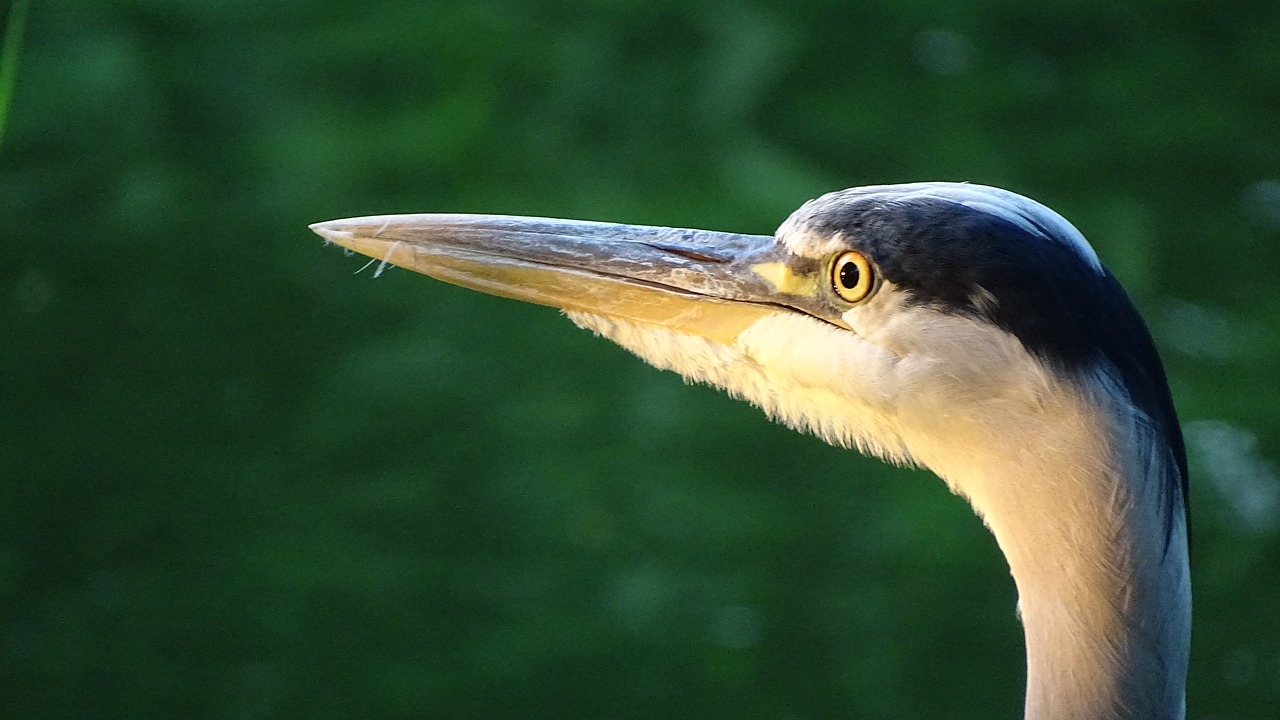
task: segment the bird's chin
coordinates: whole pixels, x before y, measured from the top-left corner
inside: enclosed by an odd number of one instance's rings
[[[749,363],[736,342],[738,335],[756,321],[747,322],[742,328],[722,317],[714,320],[703,316],[689,315],[682,318],[681,328],[596,313],[570,310],[565,313],[575,324],[610,340],[657,367],[676,372],[689,380],[732,390],[733,383],[728,380],[728,376]]]

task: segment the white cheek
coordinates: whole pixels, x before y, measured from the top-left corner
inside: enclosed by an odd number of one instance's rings
[[[897,389],[901,394],[895,399],[901,403],[925,403],[970,404],[993,398],[1034,400],[1051,382],[1042,365],[1030,356],[1016,337],[988,323],[905,303],[903,294],[886,282],[873,299],[846,312],[842,317],[856,333],[896,357]]]
[[[893,388],[892,407],[902,432],[902,442],[913,457],[950,481],[961,475],[961,467],[974,465],[974,455],[1007,443],[1009,438],[1021,437],[1027,442],[1039,442],[1032,429],[1043,427],[1044,410],[1060,402],[1061,382],[1028,353],[1017,338],[991,324],[904,303],[900,293],[881,291],[872,301],[844,313],[844,319],[854,330],[895,358],[892,382],[882,382],[880,387]]]

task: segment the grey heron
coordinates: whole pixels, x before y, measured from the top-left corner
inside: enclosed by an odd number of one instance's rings
[[[1188,552],[1187,469],[1181,433],[1157,348],[1133,304],[1078,230],[1048,207],[1006,190],[961,183],[919,183],[862,187],[834,192],[803,204],[770,236],[540,218],[450,214],[389,215],[320,222],[311,228],[329,241],[377,259],[484,292],[561,308],[577,324],[610,339],[654,365],[717,387],[758,406],[778,422],[891,462],[927,467],[967,500],[995,536],[1016,583],[1027,661],[1025,716],[1038,719],[1184,718],[1191,604]]]

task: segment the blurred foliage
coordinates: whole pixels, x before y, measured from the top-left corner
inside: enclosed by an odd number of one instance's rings
[[[3,35],[0,39],[0,140],[2,140],[13,89],[15,85],[23,31],[25,27],[25,20],[29,6],[29,0],[17,0],[10,7]]]
[[[994,543],[966,506],[927,473],[895,470],[767,423],[756,410],[648,367],[545,310],[482,296],[393,269],[377,281],[305,230],[315,220],[383,212],[462,211],[552,215],[769,233],[800,202],[830,189],[879,182],[950,178],[1002,185],[1044,201],[1077,223],[1137,298],[1162,345],[1193,452],[1197,613],[1189,717],[1272,718],[1280,704],[1280,546],[1277,518],[1280,280],[1280,7],[1271,0],[1039,3],[735,1],[155,2],[34,4],[0,163],[0,332],[0,716],[53,718],[1018,717],[1024,667],[1012,585]]]

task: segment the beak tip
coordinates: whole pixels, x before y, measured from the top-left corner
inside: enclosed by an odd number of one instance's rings
[[[309,229],[324,239],[326,244],[332,243],[341,244],[342,239],[349,238],[354,234],[348,230],[341,229],[342,221],[326,221],[314,223],[309,225]]]

